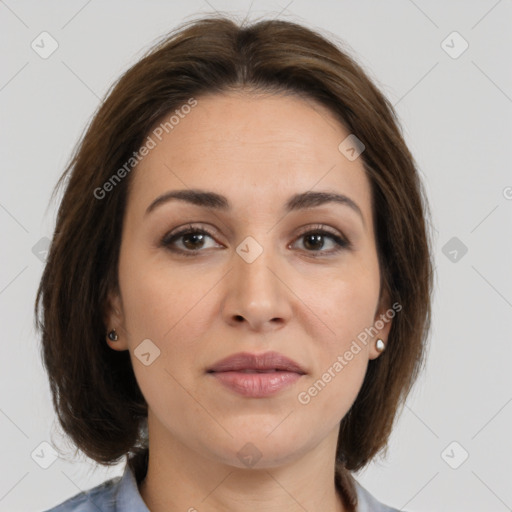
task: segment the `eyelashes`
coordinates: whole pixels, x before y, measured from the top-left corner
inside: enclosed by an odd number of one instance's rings
[[[293,245],[297,240],[306,239],[308,245],[313,246],[313,249],[302,249],[303,252],[312,257],[327,257],[337,254],[341,251],[352,248],[350,241],[334,232],[324,225],[319,224],[312,226],[308,226],[301,231],[294,240]],[[177,231],[172,231],[164,236],[159,245],[176,254],[187,256],[196,256],[205,251],[203,246],[207,238],[214,240],[215,235],[206,227],[190,224]],[[323,249],[325,245],[324,239],[330,239],[334,248],[327,251],[314,249],[315,245]],[[177,242],[181,242],[182,248],[178,247]],[[197,243],[200,246],[194,247]]]

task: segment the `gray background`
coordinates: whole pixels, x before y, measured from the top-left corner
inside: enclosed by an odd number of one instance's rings
[[[397,108],[407,142],[419,164],[431,205],[435,230],[436,287],[432,336],[427,367],[412,393],[392,435],[387,458],[378,460],[356,476],[379,500],[409,511],[512,511],[511,456],[512,405],[510,323],[512,319],[511,238],[512,210],[511,135],[512,105],[512,1],[444,1],[396,0],[387,2],[351,1],[260,0],[239,2],[194,0],[184,4],[160,1],[0,1],[1,65],[0,71],[1,151],[0,222],[3,240],[0,273],[0,307],[2,318],[2,379],[0,403],[1,450],[0,511],[39,511],[122,472],[122,466],[94,469],[85,457],[53,460],[50,446],[55,417],[33,325],[32,304],[43,266],[45,241],[54,232],[55,204],[48,206],[50,193],[84,127],[112,82],[141,56],[154,40],[188,18],[215,10],[237,13],[241,20],[250,8],[250,18],[277,17],[303,23],[343,42]],[[44,59],[30,45],[32,41],[50,50],[50,40],[40,43],[43,30],[59,43],[56,52]],[[466,40],[469,47],[459,55]]]

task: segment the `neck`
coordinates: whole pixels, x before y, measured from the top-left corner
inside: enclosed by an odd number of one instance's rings
[[[156,425],[152,425],[148,417],[150,446],[148,466],[145,479],[139,484],[139,490],[142,498],[151,512],[161,512],[175,510],[218,512],[228,510],[235,512],[277,511],[302,512],[306,510],[322,510],[336,512],[348,512],[335,486],[334,458],[331,441],[290,462],[273,467],[251,468],[241,468],[208,458],[166,434]]]

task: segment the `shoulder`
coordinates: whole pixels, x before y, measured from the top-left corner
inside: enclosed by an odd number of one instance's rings
[[[125,467],[123,475],[112,478],[93,488],[82,492],[72,497],[55,507],[45,511],[46,512],[149,512],[139,492],[136,476],[128,463]]]
[[[399,510],[386,505],[380,502],[366,489],[356,480],[354,479],[357,494],[358,502],[357,512],[400,512]]]
[[[100,510],[104,512],[114,512],[116,505],[116,497],[121,477],[119,476],[106,481],[99,485],[91,489],[79,493],[56,506],[44,512],[87,512],[92,511],[96,512]]]

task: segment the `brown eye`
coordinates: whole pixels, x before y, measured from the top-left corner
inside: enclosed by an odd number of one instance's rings
[[[209,231],[204,228],[199,229],[198,227],[187,226],[176,233],[167,234],[161,241],[161,245],[174,252],[180,253],[188,256],[192,256],[205,248],[206,239],[210,238],[213,239],[213,235]]]
[[[187,256],[193,256],[199,254],[204,249],[214,247],[216,245],[206,246],[208,238],[214,240],[214,235],[207,229],[203,227],[200,228],[189,225],[176,232],[171,232],[164,237],[161,242],[162,246],[173,252]],[[339,235],[326,229],[322,224],[314,227],[308,227],[308,230],[300,234],[297,240],[303,240],[303,250],[313,257],[334,255],[343,249],[349,249],[351,246],[350,242]],[[330,243],[331,249],[325,250],[326,244],[328,247]]]
[[[350,243],[346,240],[337,234],[327,230],[322,226],[318,226],[314,229],[309,228],[309,230],[300,234],[298,240],[304,240],[303,245],[306,251],[310,253],[317,253],[320,255],[327,255],[336,253],[344,249],[350,248]],[[333,248],[330,250],[323,250],[326,245],[325,239],[329,239]],[[317,254],[311,254],[316,257]]]
[[[204,244],[204,240],[205,234],[198,232],[192,232],[181,235],[183,244],[186,248],[191,250],[200,249]]]
[[[304,244],[307,249],[317,250],[323,248],[325,235],[316,233],[314,234],[310,234],[304,235],[305,244],[304,242]]]

